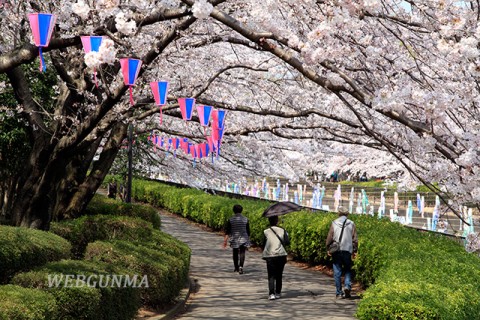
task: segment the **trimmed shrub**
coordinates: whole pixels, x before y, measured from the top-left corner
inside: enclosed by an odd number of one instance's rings
[[[55,298],[58,309],[58,319],[64,320],[89,319],[132,319],[140,306],[140,288],[111,286],[106,280],[102,283],[98,280],[100,276],[105,276],[131,274],[132,270],[127,270],[119,266],[98,261],[64,260],[57,262],[53,262],[33,271],[18,274],[12,279],[12,283],[26,287],[46,290]],[[67,275],[71,276],[72,281],[67,280]],[[87,282],[90,276],[92,281]]]
[[[72,253],[75,258],[81,258],[88,243],[98,240],[110,240],[114,239],[131,240],[147,240],[151,237],[153,229],[150,223],[140,218],[135,218],[124,216],[101,215],[95,216],[84,216],[77,219],[69,220],[51,224],[51,232],[59,235],[70,241],[72,245]]]
[[[48,293],[40,290],[25,288],[14,285],[4,285],[0,287],[0,320],[46,320],[57,319],[57,304],[55,298]]]
[[[460,244],[447,238],[435,234],[418,232],[384,220],[380,221],[372,218],[354,216],[365,234],[360,243],[359,251],[361,254],[356,262],[357,276],[362,282],[372,284],[365,293],[358,306],[357,315],[360,319],[370,319],[374,318],[389,319],[441,319],[456,320],[476,318],[480,312],[480,294],[477,289],[480,278],[480,260],[477,256],[467,253]]]
[[[190,262],[191,250],[186,244],[180,241],[174,237],[168,234],[154,229],[151,239],[147,241],[143,241],[142,244],[147,247],[156,250],[160,251],[183,260],[184,264],[189,265]]]
[[[126,216],[138,218],[151,222],[154,229],[159,229],[161,225],[160,217],[157,211],[152,207],[148,205],[128,203],[112,199],[100,194],[95,194],[95,195],[90,202],[84,212],[85,215],[109,215]]]
[[[99,241],[89,244],[86,251],[85,259],[119,265],[133,271],[134,273],[148,276],[148,288],[142,288],[142,299],[145,304],[153,307],[157,307],[174,300],[186,282],[188,275],[190,256],[190,250],[184,245],[178,245],[178,241],[173,241],[163,233],[159,231],[155,231],[155,235],[150,243],[136,242],[132,243],[120,240],[105,242]]]
[[[0,283],[7,283],[12,276],[18,272],[28,270],[34,267],[45,264],[45,263],[70,257],[71,245],[64,239],[54,234],[44,231],[20,227],[0,226]]]

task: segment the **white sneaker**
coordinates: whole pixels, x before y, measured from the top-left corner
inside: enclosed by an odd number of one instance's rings
[[[270,294],[269,296],[269,300],[275,300],[276,298],[275,294]]]
[[[275,294],[275,299],[280,299],[281,295],[279,294]]]

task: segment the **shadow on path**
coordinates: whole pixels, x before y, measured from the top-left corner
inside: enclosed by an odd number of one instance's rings
[[[261,253],[253,251],[247,251],[243,275],[234,272],[230,248],[222,249],[223,238],[220,234],[202,230],[205,229],[182,218],[161,211],[162,225],[161,229],[188,244],[192,250],[190,277],[196,282],[196,291],[190,295],[186,312],[178,316],[177,319],[307,319],[326,319],[333,320],[354,319],[357,299],[335,299],[335,288],[333,279],[317,271],[311,270],[304,270],[289,263],[285,266],[282,297],[280,300],[268,301],[267,275],[265,262],[261,258]]]

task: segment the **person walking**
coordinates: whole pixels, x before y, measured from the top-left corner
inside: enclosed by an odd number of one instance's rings
[[[107,194],[108,198],[116,199],[117,188],[117,184],[115,181],[113,182],[108,183],[107,190]]]
[[[242,215],[243,207],[237,203],[233,208],[234,216],[229,219],[225,228],[225,232],[224,241],[223,247],[226,248],[228,239],[230,239],[230,246],[233,250],[233,254],[234,272],[238,272],[239,274],[243,274],[243,270],[245,258],[245,254],[246,250],[250,245],[250,230],[248,218]]]
[[[342,206],[338,208],[338,213],[339,217],[332,222],[329,231],[326,241],[327,249],[335,240],[339,245],[339,250],[333,253],[328,253],[333,258],[333,267],[337,298],[350,298],[351,296],[352,267],[356,254],[358,246],[357,231],[354,222],[348,219],[349,212],[346,208]],[[342,292],[342,285],[341,280],[342,272],[345,274],[344,279],[344,292]]]
[[[282,228],[277,226],[278,222],[278,216],[269,217],[270,227],[264,230],[264,249],[262,255],[262,259],[266,260],[268,278],[269,300],[279,299],[281,296],[283,272],[287,259],[287,252],[285,248],[290,242],[287,231]]]

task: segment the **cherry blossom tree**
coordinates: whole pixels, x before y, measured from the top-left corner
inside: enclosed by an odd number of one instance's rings
[[[332,162],[332,155],[351,155],[359,160],[358,168],[373,164],[363,160],[369,157],[378,163],[395,163],[394,170],[405,170],[418,182],[424,183],[441,196],[455,200],[451,205],[480,202],[478,149],[479,143],[478,84],[479,68],[478,47],[478,3],[473,1],[325,0],[206,1],[202,0],[145,0],[59,1],[2,1],[0,71],[8,76],[5,86],[13,88],[18,103],[14,114],[28,122],[31,150],[15,190],[12,211],[16,225],[47,228],[52,219],[78,215],[96,191],[112,163],[126,135],[128,123],[134,124],[137,135],[154,131],[167,136],[187,137],[195,141],[204,141],[203,130],[194,120],[186,124],[181,119],[176,97],[195,97],[198,102],[227,110],[226,130],[219,157],[214,163],[203,161],[194,166],[189,156],[159,154],[152,157],[162,160],[160,170],[176,179],[200,185],[229,176],[260,175],[300,176],[310,169],[319,171]],[[47,69],[58,76],[54,105],[44,106],[34,99],[22,65],[37,61],[38,50],[31,42],[27,16],[28,12],[50,12],[57,15],[56,29],[49,47],[44,49],[47,59]],[[118,57],[137,57],[144,62],[134,90],[135,105],[130,107],[118,61]],[[165,106],[163,124],[158,122],[158,107],[153,104],[148,82],[160,79],[170,80],[169,105]],[[108,37],[98,54],[83,54],[79,36],[94,34]],[[92,67],[98,72],[99,84],[94,86]],[[430,183],[437,182],[441,190]]]

